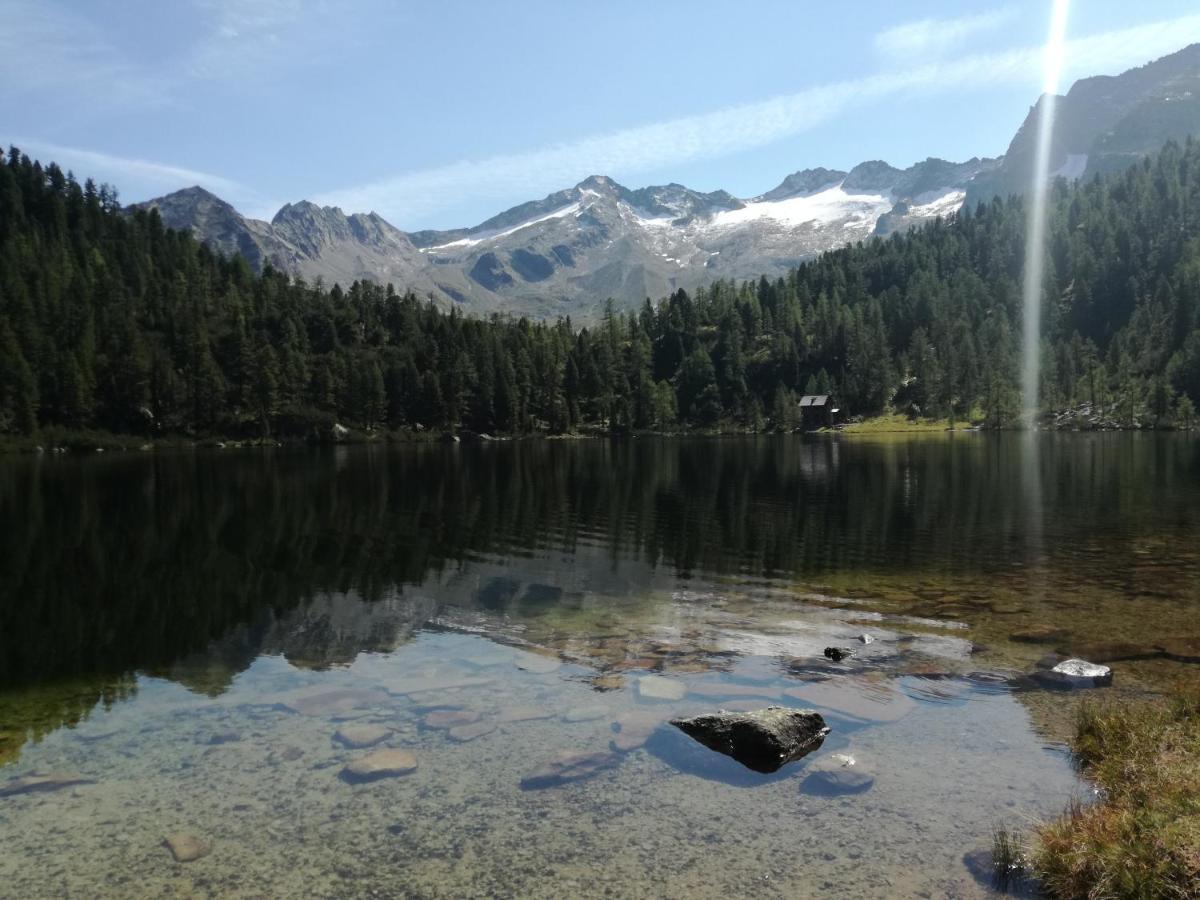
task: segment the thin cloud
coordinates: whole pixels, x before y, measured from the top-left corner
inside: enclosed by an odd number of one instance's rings
[[[45,162],[55,161],[61,168],[74,171],[80,178],[91,177],[104,181],[110,181],[120,187],[122,182],[133,181],[151,188],[168,191],[194,185],[199,185],[227,199],[250,199],[255,195],[238,181],[208,172],[135,158],[126,158],[90,150],[63,146],[36,140],[13,140],[14,144],[27,154],[41,159]]]
[[[450,207],[467,195],[503,201],[547,193],[594,173],[628,175],[703,159],[720,158],[792,137],[857,107],[907,94],[930,96],[1008,83],[1039,85],[1043,49],[1038,46],[970,56],[834,83],[771,99],[512,154],[454,163],[317,195],[316,202],[355,211],[374,210],[400,225]],[[1067,42],[1065,78],[1121,70],[1163,55],[1200,38],[1200,14],[1075,39]]]
[[[299,0],[199,0],[197,5],[207,21],[208,31],[199,38],[183,65],[188,76],[203,79],[216,78],[241,79],[253,72],[269,69],[290,54],[303,56],[303,49],[297,46],[297,27],[305,22],[305,18],[321,12],[320,7],[307,6]]]
[[[952,50],[961,50],[963,45],[974,37],[994,30],[1015,18],[1015,10],[1010,8],[992,10],[966,16],[945,19],[929,18],[903,24],[878,33],[874,39],[875,48],[889,58],[915,60],[931,58]]]

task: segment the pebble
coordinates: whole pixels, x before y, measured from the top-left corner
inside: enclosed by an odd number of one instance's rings
[[[376,745],[391,736],[393,732],[389,729],[380,725],[364,724],[362,725],[349,725],[339,728],[334,735],[334,739],[343,746],[353,749],[362,749]]]
[[[417,759],[411,752],[399,749],[380,749],[347,763],[342,772],[343,778],[352,781],[371,781],[384,778],[401,776],[410,774],[418,768]]]
[[[190,833],[180,832],[167,835],[162,842],[169,850],[177,862],[186,863],[194,861],[208,855],[211,851],[211,845],[201,837]]]

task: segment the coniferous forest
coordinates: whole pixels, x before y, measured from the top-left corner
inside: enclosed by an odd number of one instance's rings
[[[33,435],[44,429],[158,436],[304,436],[328,434],[335,422],[365,431],[575,432],[584,429],[792,429],[798,422],[797,398],[804,393],[832,393],[852,416],[895,412],[1003,427],[1017,420],[1025,212],[1021,197],[1001,198],[905,234],[871,240],[823,255],[775,281],[716,283],[692,296],[681,291],[629,313],[607,305],[596,323],[544,322],[446,312],[396,286],[307,284],[272,269],[256,275],[242,258],[221,258],[186,234],[164,228],[156,212],[121,210],[114,188],[79,182],[53,164],[42,166],[13,147],[0,166],[0,434]],[[1200,397],[1200,143],[1189,139],[1106,179],[1053,187],[1045,291],[1042,403],[1046,421],[1078,426],[1190,426]]]

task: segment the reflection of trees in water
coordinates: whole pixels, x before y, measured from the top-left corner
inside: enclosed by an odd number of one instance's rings
[[[16,761],[26,741],[38,741],[46,735],[62,727],[74,727],[84,721],[97,706],[101,704],[107,707],[134,694],[136,689],[133,677],[130,673],[103,679],[85,678],[56,681],[17,692],[0,693],[0,766]]]
[[[960,435],[951,440],[846,441],[786,439],[553,441],[314,452],[182,454],[11,462],[0,469],[0,683],[11,684],[137,668],[195,678],[195,688],[212,692],[270,643],[303,664],[322,665],[352,656],[355,647],[386,645],[428,613],[415,608],[350,626],[318,600],[329,593],[351,593],[372,604],[483,554],[502,558],[545,551],[570,554],[583,544],[602,547],[611,560],[635,558],[679,572],[788,577],[853,570],[967,572],[1005,568],[1024,558],[1019,446],[1001,437]],[[1048,439],[1041,458],[1048,548],[1069,547],[1081,534],[1104,547],[1093,563],[1109,573],[1133,562],[1133,543],[1165,524],[1194,534],[1197,445],[1185,439],[1124,435]],[[525,592],[499,592],[478,602],[520,615]],[[217,657],[226,661],[206,675],[202,668]]]

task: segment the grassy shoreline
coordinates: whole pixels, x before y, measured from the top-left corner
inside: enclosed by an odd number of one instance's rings
[[[215,434],[199,436],[182,434],[152,436],[49,427],[32,436],[0,435],[0,454],[50,452],[61,450],[76,452],[176,450],[378,444],[428,444],[452,440],[455,436],[451,431],[405,429],[365,431],[352,428],[336,436],[328,433],[263,437],[251,437]],[[933,435],[998,431],[976,423],[943,419],[911,419],[900,413],[891,413],[808,432],[767,429],[756,431],[741,426],[612,432],[601,426],[587,426],[568,433],[535,432],[518,434],[481,435],[465,430],[456,435],[464,442],[521,440],[525,439],[576,440],[622,437],[735,437],[791,433],[833,436]],[[1179,431],[1184,429],[1164,427],[1156,428],[1088,429],[1098,431]],[[1047,431],[1076,431],[1080,429],[1051,428]]]
[[[1005,828],[997,829],[992,860],[998,888],[1006,889],[1018,882],[1030,882],[1048,896],[1068,900],[1091,898],[1183,898],[1200,896],[1200,690],[1192,686],[1165,700],[1115,704],[1084,703],[1077,716],[1071,750],[1080,771],[1096,786],[1096,801],[1089,805],[1073,802],[1058,819],[1035,826],[1028,843]]]

